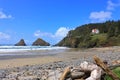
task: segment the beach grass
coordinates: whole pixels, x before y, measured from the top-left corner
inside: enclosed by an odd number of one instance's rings
[[[118,68],[113,69],[113,71],[120,79],[120,67],[116,67]],[[114,80],[108,75],[106,75],[105,78],[105,80]]]

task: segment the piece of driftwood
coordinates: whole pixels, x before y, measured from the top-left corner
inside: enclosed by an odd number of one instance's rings
[[[101,59],[96,56],[94,56],[94,59],[97,65],[101,67],[108,75],[110,75],[113,80],[120,80],[120,78],[114,73],[105,65]]]
[[[80,78],[82,79],[73,79],[76,80],[86,80],[84,79]]]
[[[69,75],[71,71],[70,67],[67,67],[64,71],[60,78],[60,80],[65,80],[67,76],[68,75]]]
[[[107,66],[107,62],[105,65],[105,62],[104,62],[100,59],[98,57],[94,56],[94,61],[95,59],[96,64],[87,62],[85,60],[84,62],[80,64],[80,66],[76,68],[77,67],[70,68],[72,67],[69,67],[65,68],[65,69],[61,76],[59,80],[65,80],[69,78],[73,80],[103,80],[106,74],[110,75],[113,80],[120,80],[118,76],[111,71],[111,69],[112,69],[117,66],[120,66],[118,65],[111,66]],[[104,69],[104,73],[103,71]]]
[[[85,77],[86,73],[85,75],[85,72],[71,72],[71,75],[70,76],[72,80],[76,79],[80,79]]]
[[[117,67],[120,67],[120,64],[115,64],[117,65],[112,65],[108,67],[111,69],[111,70]]]
[[[71,78],[74,79],[80,78],[84,76],[86,74],[83,72],[72,72],[71,74]]]
[[[86,73],[86,69],[88,71],[89,69],[89,75],[88,72],[85,74],[87,76],[83,79],[88,80],[100,80],[101,75],[102,73],[102,69],[98,66],[95,64],[84,61],[84,62],[80,64],[81,69],[83,69]]]
[[[84,80],[100,80],[102,73],[102,69],[99,67],[95,68],[97,69],[92,70],[89,77]]]

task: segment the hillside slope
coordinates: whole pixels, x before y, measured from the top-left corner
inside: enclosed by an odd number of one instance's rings
[[[86,48],[97,47],[112,46],[120,46],[120,20],[116,21],[107,21],[104,23],[100,23],[86,24],[78,27],[74,30],[69,31],[68,35],[62,40],[57,44],[55,45],[60,46],[64,46],[76,48],[80,47],[81,48]],[[99,31],[98,33],[94,33],[92,32],[94,29]]]

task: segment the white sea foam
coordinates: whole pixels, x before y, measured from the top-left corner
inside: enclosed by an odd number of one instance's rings
[[[34,50],[56,50],[65,49],[69,49],[66,47],[59,47],[55,46],[57,47],[49,46],[0,46],[0,53],[3,52],[24,52]]]

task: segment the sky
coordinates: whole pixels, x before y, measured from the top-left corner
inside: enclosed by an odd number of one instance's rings
[[[119,20],[120,18],[120,0],[0,0],[0,44],[16,44],[20,39],[24,39],[27,45],[28,44],[32,44],[37,38],[41,38],[46,41],[53,45],[54,44],[58,43],[61,40],[66,36],[69,30],[72,30],[81,25],[87,24],[89,23],[104,22],[108,20]]]

